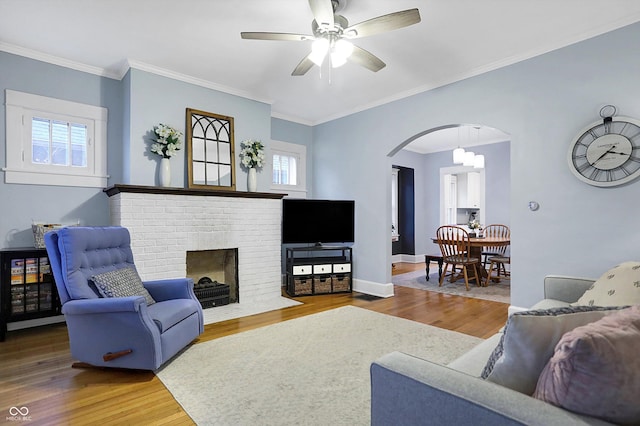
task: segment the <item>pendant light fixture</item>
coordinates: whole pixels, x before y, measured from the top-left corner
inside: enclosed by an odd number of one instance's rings
[[[480,169],[484,168],[485,164],[485,160],[484,155],[475,155],[473,164],[473,168]],[[480,127],[476,127],[477,135],[476,140],[476,144],[479,145],[480,143]]]
[[[485,159],[483,154],[475,155],[474,152],[466,151],[460,147],[460,126],[458,126],[458,147],[453,150],[453,164],[460,164],[467,167],[472,167],[477,169],[481,169],[485,167]],[[480,126],[473,126],[476,130],[476,145],[480,144]],[[470,132],[470,127],[466,126],[469,134]],[[467,139],[470,143],[470,133]]]
[[[460,126],[458,126],[458,146],[457,148],[453,150],[453,163],[456,164],[463,164],[464,160],[465,151],[464,149],[460,147]]]
[[[464,159],[463,166],[474,166],[475,155],[474,152],[468,151],[466,151],[464,155]]]

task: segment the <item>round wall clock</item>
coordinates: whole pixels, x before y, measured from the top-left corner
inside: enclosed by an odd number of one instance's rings
[[[640,121],[624,117],[613,117],[616,108],[612,106],[606,106],[599,112],[604,120],[590,124],[581,131],[572,143],[568,153],[568,161],[570,169],[577,178],[590,185],[601,187],[610,187],[620,185],[631,181],[640,176]]]

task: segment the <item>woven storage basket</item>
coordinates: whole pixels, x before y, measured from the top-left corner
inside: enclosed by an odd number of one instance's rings
[[[64,227],[63,225],[59,224],[47,224],[35,223],[31,225],[34,237],[34,247],[39,248],[45,248],[44,238],[44,234],[55,230]]]
[[[332,279],[333,287],[333,291],[336,292],[343,292],[350,291],[350,277],[347,275],[334,275]]]
[[[308,278],[294,278],[294,287],[293,291],[294,295],[305,295],[312,294],[312,279]]]
[[[330,276],[325,276],[323,277],[314,277],[314,293],[331,293],[332,289],[332,280]]]

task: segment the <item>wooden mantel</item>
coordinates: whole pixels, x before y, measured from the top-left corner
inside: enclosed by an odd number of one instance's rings
[[[103,190],[109,197],[121,193],[133,193],[156,194],[181,195],[200,196],[234,197],[243,198],[255,198],[278,199],[283,198],[286,194],[275,193],[253,192],[214,190],[164,187],[144,186],[121,184],[116,184]]]

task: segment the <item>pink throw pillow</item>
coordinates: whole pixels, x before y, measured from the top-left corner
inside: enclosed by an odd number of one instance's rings
[[[566,333],[557,344],[554,354],[545,367],[538,381],[534,397],[577,413],[584,414],[619,424],[640,424],[640,404],[638,400],[640,393],[640,306],[633,306]]]

